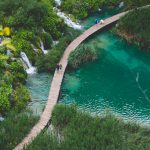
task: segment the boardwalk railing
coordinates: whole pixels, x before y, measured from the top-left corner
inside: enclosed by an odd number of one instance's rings
[[[68,58],[71,52],[75,50],[80,44],[90,36],[97,32],[98,31],[102,30],[105,27],[119,20],[122,16],[126,14],[128,12],[125,12],[118,14],[111,17],[105,20],[104,19],[104,24],[97,24],[93,26],[87,30],[82,34],[78,37],[72,42],[70,44],[65,50],[63,55],[60,61],[60,64],[62,64],[62,71],[58,73],[59,72],[55,71],[53,79],[51,85],[48,100],[42,115],[41,115],[40,119],[37,124],[33,127],[28,135],[24,138],[22,142],[15,147],[14,150],[21,150],[32,142],[32,141],[45,127],[48,123],[51,118],[53,108],[57,103],[59,96],[60,90],[64,75],[68,62]]]

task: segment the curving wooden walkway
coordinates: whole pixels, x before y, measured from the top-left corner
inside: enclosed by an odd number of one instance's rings
[[[32,142],[32,141],[45,127],[48,123],[51,117],[53,108],[57,103],[59,96],[60,90],[64,75],[68,62],[68,58],[71,52],[75,50],[82,42],[90,36],[97,32],[97,31],[101,30],[108,25],[109,25],[119,20],[122,16],[126,14],[128,12],[125,12],[118,14],[111,17],[105,20],[104,19],[104,24],[97,24],[93,26],[87,30],[73,41],[66,49],[63,56],[60,61],[60,65],[61,63],[63,69],[61,73],[56,71],[55,71],[53,79],[51,85],[48,100],[45,108],[42,115],[41,115],[40,119],[37,124],[33,127],[28,135],[24,138],[22,142],[15,147],[14,150],[21,150]]]

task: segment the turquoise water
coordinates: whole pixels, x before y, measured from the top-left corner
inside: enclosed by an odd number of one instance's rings
[[[92,113],[93,114],[101,114],[106,111],[109,111],[120,117],[122,117],[126,120],[135,121],[146,124],[150,124],[150,53],[146,52],[126,43],[125,41],[113,35],[108,31],[96,35],[84,43],[91,46],[98,51],[99,55],[98,59],[96,61],[83,65],[78,69],[71,72],[67,72],[65,76],[63,84],[60,98],[59,102],[66,104],[75,104],[81,109]],[[50,84],[52,77],[48,74],[37,74],[37,75],[29,77],[27,84],[30,89],[33,101],[30,105],[37,113],[37,111],[41,112],[47,100],[49,91]],[[105,11],[106,12],[100,12],[86,19],[82,24],[86,29],[93,25],[96,19],[105,19],[118,11],[113,11],[109,12]]]
[[[36,114],[38,115],[42,113],[40,112],[42,112],[45,105],[47,101],[49,92],[50,84],[52,80],[52,75],[44,73],[40,74],[35,74],[28,77],[27,82],[27,86],[30,91],[31,96],[32,100],[29,104],[29,109],[30,107],[33,111],[35,115]]]
[[[108,32],[104,32],[90,40],[85,43],[93,46],[94,48],[98,49],[99,53],[99,57],[96,61],[82,66],[78,69],[65,75],[64,82],[62,89],[62,94],[60,100],[61,103],[70,104],[74,103],[79,106],[79,108],[83,109],[92,113],[100,114],[107,110],[111,111],[118,116],[120,116],[127,120],[136,121],[144,123],[150,123],[150,75],[150,54],[139,50],[136,47],[129,45],[124,41]]]
[[[96,35],[84,43],[91,46],[98,51],[99,57],[96,61],[82,66],[78,69],[65,75],[64,82],[62,88],[62,93],[60,99],[60,103],[71,104],[76,104],[80,109],[96,114],[101,114],[106,111],[109,111],[120,117],[122,117],[126,120],[135,121],[146,124],[150,124],[150,53],[144,51],[132,45],[128,45],[125,41],[114,35],[108,31]],[[95,19],[104,19],[116,13],[116,11],[110,12],[105,11],[90,17],[83,22],[82,23],[86,29],[93,25]]]

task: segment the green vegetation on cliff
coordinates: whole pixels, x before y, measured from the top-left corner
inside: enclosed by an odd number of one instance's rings
[[[68,27],[64,31],[65,35],[64,37],[60,39],[59,43],[49,51],[49,53],[44,57],[39,56],[41,57],[39,57],[37,62],[36,65],[38,69],[39,72],[45,71],[49,71],[53,72],[55,69],[57,64],[62,56],[64,51],[71,41],[72,42],[80,33],[80,31],[75,30]]]
[[[124,38],[131,43],[134,43],[146,50],[150,50],[150,7],[142,9],[137,9],[133,11],[130,12],[126,15],[119,21],[117,29],[117,33],[120,35]]]
[[[121,2],[124,2],[125,9],[129,9],[146,5],[150,3],[150,1],[148,0],[122,0],[124,1],[116,0],[83,0],[62,0],[61,9],[69,14],[73,14],[75,18],[80,19],[86,18],[88,16],[92,14],[90,13],[97,12],[99,8],[100,9],[106,7],[114,7],[119,6],[120,1]]]
[[[102,0],[83,0],[85,1],[81,0],[62,0],[62,4],[61,7],[62,11],[66,11],[65,12],[73,14],[75,18],[80,19],[86,18],[88,16],[92,13],[98,11],[98,9],[103,7],[106,6],[116,6],[114,5],[118,4],[119,0],[104,0],[106,1]]]
[[[36,53],[31,45],[32,44],[38,49],[40,49],[40,38],[44,43],[46,48],[50,48],[52,44],[52,43],[49,39],[57,40],[62,36],[64,25],[63,20],[59,18],[53,10],[52,1],[44,0],[31,0],[33,1],[27,0],[25,3],[24,0],[6,0],[4,1],[0,1],[0,10],[1,22],[2,26],[9,26],[12,30],[13,31],[12,38],[13,43],[16,47],[18,54],[21,50],[27,53],[29,58],[31,59],[29,60],[35,62],[35,56],[36,56],[41,53],[40,52]]]
[[[39,56],[44,57],[41,47],[41,40],[44,44],[45,49],[51,49],[53,42],[53,40],[57,40],[62,37],[65,26],[62,19],[59,18],[53,10],[52,0],[31,0],[33,1],[27,0],[28,1],[20,0],[6,0],[4,1],[0,1],[0,39],[1,37],[0,46],[0,114],[3,114],[13,108],[20,110],[25,107],[27,103],[30,99],[29,93],[24,85],[26,81],[27,75],[22,62],[20,59],[20,53],[25,52],[29,59],[29,60],[33,66],[36,63]]]
[[[7,56],[6,53],[6,48],[2,47],[0,47],[0,114],[4,114],[5,112],[10,110],[13,106],[14,107],[19,110],[20,110],[21,106],[23,108],[30,99],[29,93],[27,91],[26,87],[25,87],[21,84],[24,84],[27,76],[27,74],[23,68],[23,66],[19,59],[14,59],[10,56]],[[19,92],[16,91],[20,90],[19,91]],[[25,97],[24,98],[24,99],[21,98]]]
[[[41,150],[71,150],[69,149],[76,150],[101,150],[99,149],[108,150],[146,150],[150,149],[150,129],[148,128],[141,127],[135,124],[131,123],[125,123],[121,120],[117,119],[109,114],[99,117],[93,117],[86,113],[77,111],[76,107],[72,106],[57,105],[54,110],[52,116],[52,124],[54,128],[51,134],[46,132],[39,135],[27,149],[28,150],[34,150],[32,149]]]

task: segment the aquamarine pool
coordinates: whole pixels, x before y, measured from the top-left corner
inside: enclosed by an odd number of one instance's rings
[[[124,40],[114,35],[109,31],[105,31],[101,33],[94,36],[86,41],[85,44],[90,45],[98,51],[99,55],[98,59],[95,61],[84,65],[77,69],[72,72],[67,72],[65,76],[63,84],[60,98],[59,102],[67,104],[75,104],[81,109],[90,112],[94,114],[101,114],[105,112],[105,111],[109,111],[120,117],[122,117],[126,120],[135,121],[146,124],[150,124],[150,53],[139,49],[132,45],[127,44]],[[31,92],[33,102],[29,105],[33,108],[37,110],[35,111],[42,110],[47,100],[50,84],[52,76],[48,74],[37,75],[29,77],[27,84]],[[106,12],[100,12],[86,19],[82,24],[86,29],[93,25],[96,19],[103,19],[108,17],[117,12],[117,11],[110,12],[104,11]]]

